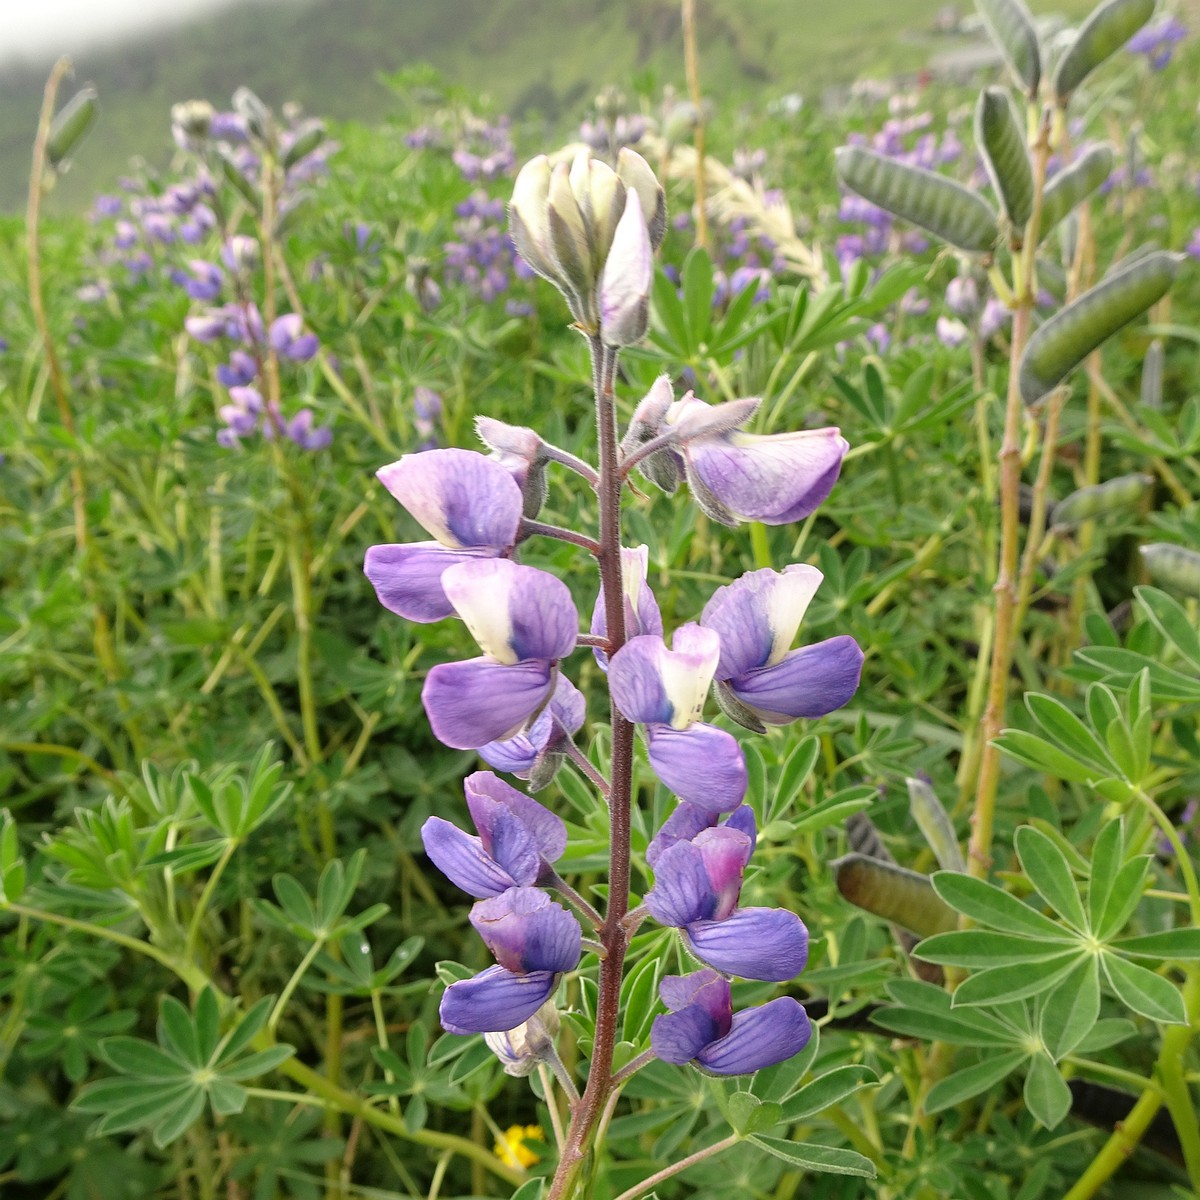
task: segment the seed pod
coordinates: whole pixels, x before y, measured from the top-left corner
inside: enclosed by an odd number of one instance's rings
[[[1098,188],[1111,174],[1115,161],[1115,151],[1109,143],[1100,143],[1090,147],[1072,164],[1056,173],[1046,186],[1043,196],[1039,229],[1039,239],[1052,229],[1083,200]]]
[[[1136,473],[1115,478],[1098,485],[1081,488],[1067,496],[1053,508],[1051,522],[1055,528],[1069,528],[1079,525],[1084,521],[1131,510],[1146,496],[1155,481],[1151,475]]]
[[[1163,372],[1164,364],[1164,347],[1161,339],[1156,338],[1151,343],[1144,358],[1140,394],[1140,400],[1143,405],[1156,410],[1162,407]]]
[[[283,165],[286,170],[317,149],[325,139],[326,133],[324,123],[316,119],[310,119],[302,124],[294,133],[294,139],[283,157]]]
[[[1069,98],[1088,74],[1124,45],[1153,15],[1156,0],[1108,0],[1089,15],[1059,62],[1053,76],[1053,88],[1056,101],[1060,107],[1065,106]]]
[[[1027,95],[1032,98],[1036,96],[1041,76],[1041,66],[1039,42],[1033,19],[1021,0],[976,0],[977,6],[994,42]]]
[[[836,151],[836,169],[843,184],[878,206],[927,230],[952,245],[964,250],[982,253],[991,251],[999,237],[998,216],[983,198],[947,177],[925,169],[904,164],[859,146],[843,146]]]
[[[910,777],[905,779],[910,801],[910,812],[942,869],[965,873],[966,867],[951,819],[931,785],[923,779]]]
[[[1200,553],[1172,543],[1156,543],[1139,547],[1151,581],[1155,584],[1189,598],[1200,598]]]
[[[957,914],[934,891],[928,877],[894,864],[853,852],[831,863],[839,893],[851,904],[922,936],[949,931],[958,927]]]
[[[980,95],[976,113],[976,141],[983,155],[984,164],[1015,233],[1020,235],[1032,214],[1034,190],[1032,169],[1023,132],[1007,92],[997,88],[986,88]]]
[[[247,202],[256,207],[259,203],[259,197],[253,185],[233,159],[223,151],[220,151],[221,166],[224,177]]]
[[[1031,405],[1057,386],[1069,372],[1110,336],[1142,313],[1165,294],[1176,276],[1182,256],[1156,250],[1126,264],[1044,323],[1031,337],[1022,357],[1019,380],[1023,399]]]
[[[52,122],[46,145],[46,157],[51,166],[58,167],[77,146],[89,128],[96,114],[97,92],[89,85],[76,93],[58,113]]]

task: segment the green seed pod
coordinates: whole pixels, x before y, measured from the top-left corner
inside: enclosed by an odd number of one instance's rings
[[[1083,200],[1095,191],[1111,174],[1115,161],[1115,151],[1109,143],[1100,143],[1090,147],[1072,164],[1056,173],[1048,182],[1043,194],[1039,231],[1039,239],[1051,230]]]
[[[1161,409],[1162,402],[1164,356],[1164,347],[1161,339],[1156,338],[1149,346],[1143,362],[1140,393],[1140,402],[1148,408]]]
[[[1156,0],[1108,0],[1090,14],[1059,62],[1053,76],[1053,89],[1057,105],[1063,106],[1088,74],[1124,45],[1153,15]]]
[[[911,814],[942,869],[965,873],[966,868],[955,832],[953,823],[933,788],[925,780],[911,777],[906,779]]]
[[[1174,280],[1182,257],[1162,250],[1141,256],[1131,264],[1127,263],[1044,323],[1030,339],[1021,360],[1019,380],[1022,397],[1026,403],[1034,403],[1063,381],[1068,373],[1111,335],[1141,314],[1164,295]]]
[[[1115,478],[1098,485],[1081,488],[1067,496],[1053,508],[1051,522],[1054,527],[1062,529],[1074,527],[1085,521],[1132,510],[1145,498],[1154,483],[1153,476],[1136,473]]]
[[[1041,65],[1039,41],[1032,17],[1021,0],[976,0],[976,4],[994,42],[1027,95],[1032,98],[1036,96],[1041,76]]]
[[[89,85],[76,93],[58,113],[52,122],[46,145],[46,157],[51,166],[58,167],[77,146],[90,127],[96,114],[97,92]]]
[[[982,253],[991,251],[999,238],[998,216],[983,198],[947,177],[925,169],[904,164],[859,146],[843,146],[836,151],[836,168],[841,181],[849,188],[878,206],[927,230],[952,245],[964,250]]]
[[[315,150],[325,140],[326,134],[324,123],[315,119],[306,120],[294,133],[292,141],[283,158],[283,165],[286,170]]]
[[[1172,543],[1156,543],[1139,547],[1151,581],[1155,584],[1188,598],[1200,598],[1200,553]]]
[[[997,88],[986,88],[980,95],[976,111],[976,139],[983,156],[985,166],[1015,233],[1020,235],[1032,214],[1034,191],[1033,174],[1023,131],[1007,92]]]
[[[258,195],[253,185],[239,167],[223,150],[220,154],[222,171],[227,182],[231,184],[239,194],[253,206],[257,208],[259,201]]]
[[[853,852],[831,863],[839,892],[851,904],[922,936],[957,929],[957,914],[934,891],[928,877],[891,863]]]

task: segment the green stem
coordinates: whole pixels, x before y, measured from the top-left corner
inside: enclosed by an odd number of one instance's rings
[[[620,1194],[615,1200],[633,1200],[667,1179],[736,1145],[740,1139],[740,1135],[732,1134],[727,1137],[690,1155],[644,1179],[641,1183]]]
[[[276,1002],[268,1021],[267,1028],[273,1032],[285,1008],[301,979],[324,945],[324,939],[319,939],[312,944],[291,976]]]
[[[202,920],[217,885],[222,875],[239,844],[236,839],[228,839],[225,847],[206,883],[197,903],[188,927],[185,943],[185,954],[189,961],[195,959],[195,949]]]

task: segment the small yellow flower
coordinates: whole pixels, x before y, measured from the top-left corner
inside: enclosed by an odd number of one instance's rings
[[[530,1140],[545,1141],[544,1131],[537,1125],[523,1126],[515,1125],[509,1127],[495,1145],[494,1153],[503,1164],[515,1168],[524,1169],[538,1162],[540,1156],[532,1151],[525,1143]]]

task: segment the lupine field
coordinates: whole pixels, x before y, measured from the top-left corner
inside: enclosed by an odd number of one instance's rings
[[[1200,174],[1196,137],[1200,52],[1187,15],[1145,0],[1109,0],[1071,27],[1037,24],[1020,0],[976,0],[995,60],[966,79],[860,84],[829,102],[763,104],[751,120],[705,101],[689,0],[682,4],[687,84],[670,93],[610,88],[551,136],[416,71],[399,78],[385,124],[340,126],[253,93],[178,99],[146,159],[78,217],[45,206],[104,102],[56,66],[28,135],[32,167],[27,212],[0,221],[0,1194],[17,1200],[338,1200],[399,1198],[885,1200],[1186,1200],[1200,1192]]]

